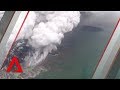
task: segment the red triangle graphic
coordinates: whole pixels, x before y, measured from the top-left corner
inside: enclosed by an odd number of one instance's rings
[[[8,64],[7,72],[10,72],[12,69],[14,65],[15,64],[17,68],[17,70],[13,71],[17,73],[22,73],[23,71],[19,62],[18,58],[14,56],[11,61],[9,65]]]

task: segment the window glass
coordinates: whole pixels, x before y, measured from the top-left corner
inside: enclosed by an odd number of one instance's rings
[[[14,12],[15,11],[0,11],[0,42],[4,34],[5,33],[8,26],[13,16]]]
[[[25,72],[16,77],[19,78],[33,78],[42,79],[40,78],[47,79],[87,79],[92,78],[93,74],[94,73],[105,47],[117,23],[120,16],[120,12],[97,11],[86,11],[82,12],[78,11],[30,11],[20,32],[7,58],[7,61],[4,67],[8,65],[9,62],[13,56],[17,56]],[[7,40],[9,43],[12,38],[11,38]],[[14,31],[13,33],[10,35],[14,35]],[[17,78],[12,76],[11,78]]]
[[[120,79],[120,49],[116,57],[115,58],[115,59],[112,65],[111,66],[110,70],[107,76],[108,79]]]

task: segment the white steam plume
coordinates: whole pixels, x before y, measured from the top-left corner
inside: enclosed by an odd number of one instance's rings
[[[62,42],[61,41],[64,37],[64,33],[72,31],[74,27],[76,27],[80,21],[80,12],[78,11],[31,11],[28,16],[24,25],[17,39],[28,39],[28,44],[32,46],[35,50],[32,57],[30,55],[29,58],[29,65],[35,65],[39,63],[46,58],[46,57],[52,50],[56,50],[58,45]],[[12,34],[11,38],[14,36],[15,30]],[[11,41],[8,41],[8,42],[9,43]]]
[[[64,33],[68,32],[72,30],[73,30],[73,28],[77,26],[79,22],[80,22],[81,25],[86,25],[99,27],[103,27],[103,28],[109,25],[115,24],[117,20],[118,20],[120,16],[120,12],[119,11],[115,12],[111,11],[112,12],[102,11],[84,11],[84,13],[83,14],[78,11],[31,11],[28,16],[23,27],[21,32],[17,39],[27,39],[29,40],[28,44],[32,46],[35,50],[35,51],[32,57],[30,56],[29,60],[30,64],[29,62],[30,65],[34,65],[40,62],[45,59],[48,54],[49,53],[53,50],[55,50],[57,49],[57,45],[61,43],[61,41],[64,37]],[[11,45],[9,44],[12,43],[13,36],[14,38],[15,36],[16,31],[13,31],[8,42],[7,47]],[[81,15],[81,19],[80,18]],[[81,20],[81,23],[80,21]]]

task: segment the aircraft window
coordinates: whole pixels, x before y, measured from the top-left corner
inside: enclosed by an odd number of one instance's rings
[[[91,79],[99,62],[102,54],[112,34],[120,16],[120,12],[94,11],[88,11],[82,12],[78,11],[72,12],[74,11],[62,11],[64,12],[56,11],[29,11],[28,15],[17,38],[12,47],[8,56],[7,57],[6,61],[3,66],[3,68],[7,66],[9,62],[14,55],[18,57],[21,64],[25,72],[21,74],[17,77],[12,76],[11,78],[21,78],[52,79]],[[11,43],[15,40],[11,37],[16,35],[14,30],[13,30],[7,44],[5,45],[8,47],[12,45]],[[24,18],[26,17],[25,15]]]

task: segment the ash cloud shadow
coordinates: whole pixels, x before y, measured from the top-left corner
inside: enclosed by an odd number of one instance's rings
[[[105,30],[103,29],[98,27],[88,26],[81,26],[80,29],[80,31],[89,32],[101,32]]]

